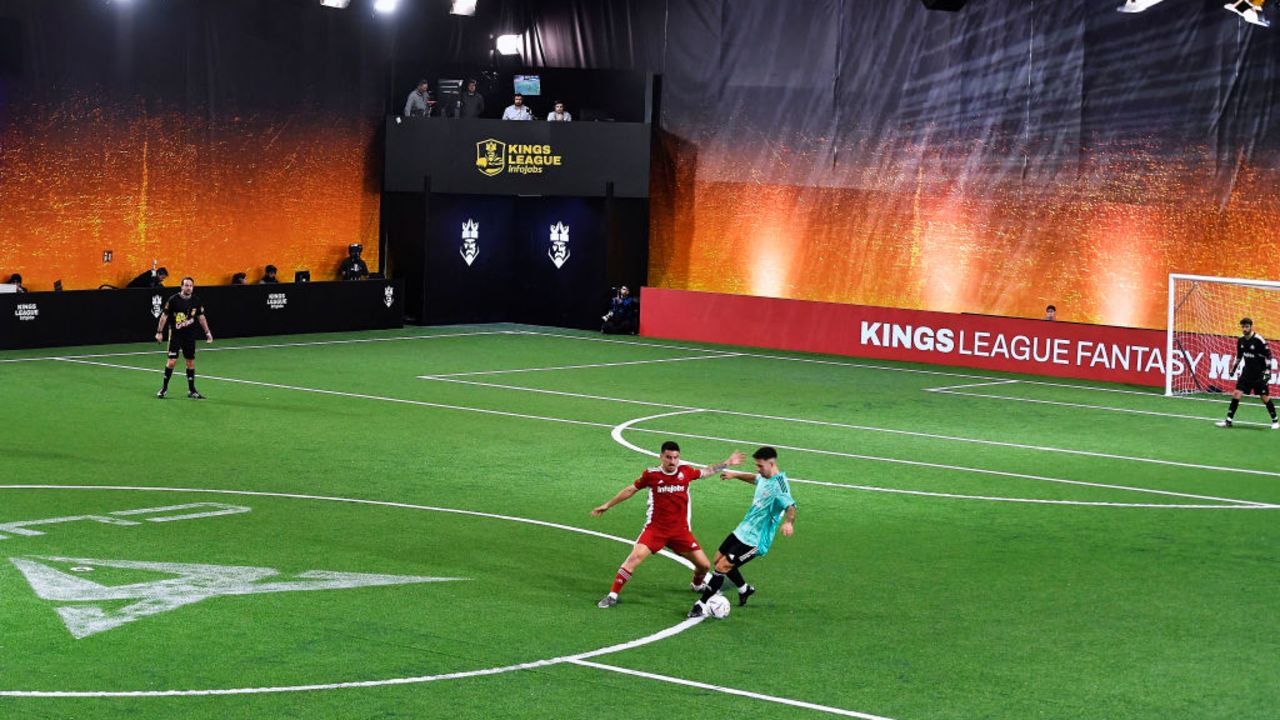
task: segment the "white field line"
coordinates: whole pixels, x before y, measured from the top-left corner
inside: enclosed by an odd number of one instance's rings
[[[878,486],[861,486],[849,483],[832,483],[825,480],[808,480],[801,478],[786,478],[792,482],[825,487],[855,489],[862,491],[890,493],[890,495],[910,495],[926,497],[945,497],[954,500],[975,500],[991,502],[1019,502],[1031,505],[1073,505],[1097,507],[1151,507],[1155,509],[1194,510],[1280,510],[1280,505],[1267,505],[1245,500],[1232,501],[1249,505],[1185,505],[1181,503],[1159,502],[1110,502],[1075,500],[1047,500],[1031,497],[1013,497],[986,495],[960,495],[950,492],[932,492],[914,489],[889,488]],[[631,428],[632,424],[683,413],[665,413],[627,421],[612,430],[611,435],[617,444],[642,454],[657,457],[657,453],[636,445],[622,436],[623,430],[633,429],[637,432],[649,432],[641,428]],[[703,462],[688,462],[692,465],[704,468]]]
[[[1141,396],[1154,399],[1161,399],[1167,397],[1161,392],[1150,392],[1117,388],[1111,388],[1055,382],[1032,380],[1018,380],[1023,384],[1051,387],[1092,391]],[[1185,395],[1177,396],[1177,400],[1188,400],[1204,402],[1221,402],[1213,398],[1192,397]]]
[[[209,375],[203,375],[204,379],[341,397],[348,397],[417,406],[476,413],[521,419],[535,420],[615,430],[616,426],[605,423],[543,416],[373,395],[321,389]],[[985,474],[1002,475],[1055,482],[1121,489],[1131,489],[1138,492],[1189,497],[1251,506],[1274,507],[1259,502],[1190,495],[1150,489],[1097,484],[1027,475],[959,466],[938,465],[914,461],[839,453],[832,451],[807,450],[811,452],[869,460],[950,469]],[[95,361],[61,358],[64,362],[151,373],[155,370],[133,366]],[[638,432],[665,434],[734,443],[748,443],[748,441],[637,428]],[[776,445],[781,448],[802,451],[807,449]]]
[[[1019,402],[1085,409],[1179,419],[1195,420],[1201,422],[1211,422],[1213,418],[1197,415],[1174,413],[1081,403],[1073,403],[1062,401],[996,395],[972,392],[941,389],[926,389],[926,391],[959,396],[999,400],[1011,402]],[[1234,425],[1244,425],[1262,427],[1269,427],[1269,423],[1263,423],[1241,420],[1237,420]]]
[[[683,414],[703,412],[699,410],[684,410],[653,415],[629,420],[614,427],[610,432],[614,440],[632,449],[647,454],[651,452],[625,441],[623,434],[626,430],[715,441],[740,445],[771,446],[776,448],[830,456],[973,473],[1080,486],[1092,487],[1227,503],[1239,506],[1272,509],[1280,506],[1252,501],[1184,493],[1154,489],[1081,481],[1027,474],[885,457],[785,445],[754,440],[729,438],[657,429],[633,427],[641,422]],[[843,486],[835,483],[814,483],[835,486]],[[872,486],[861,486],[856,489],[868,489]]]
[[[586,652],[511,665],[450,673],[378,680],[356,680],[344,683],[322,683],[303,685],[283,685],[279,687],[194,689],[185,691],[0,691],[0,697],[46,698],[173,697],[238,696],[256,694],[331,691],[350,688],[367,688],[426,683],[508,673],[518,670],[532,670],[553,665],[572,664],[702,689],[751,699],[866,720],[891,720],[886,717],[824,705],[677,678],[667,675],[656,675],[610,665],[599,665],[589,659],[641,647],[670,638],[702,622],[703,617],[685,620],[646,637]],[[632,545],[631,540],[591,530],[529,518],[445,507],[347,497],[301,495],[297,493],[255,491],[230,491],[226,489],[129,486],[40,486],[0,486],[0,489],[77,489],[97,491],[179,492],[262,497],[277,497],[391,507],[412,510],[424,510],[512,521],[583,534]],[[693,563],[664,549],[661,554],[691,569]]]
[[[737,353],[718,353],[720,354],[628,361],[573,365],[465,372],[418,376],[419,379],[441,379],[472,376],[480,376],[582,369],[626,366],[703,360],[711,360],[738,357]]]
[[[478,408],[383,396],[306,387],[210,375],[200,375],[201,380],[211,380],[325,395],[364,399],[440,409],[461,411],[531,420],[535,420],[600,428],[613,428],[607,423],[560,418]],[[57,358],[67,363],[87,365],[151,373],[159,373],[157,370],[127,365],[69,358]]]
[[[1202,470],[1273,477],[1280,477],[1280,472],[1243,468],[1202,464],[1047,446],[946,435],[864,425],[851,424],[703,407],[698,407],[606,396],[449,378],[438,376],[419,376],[423,379],[498,389],[603,401],[675,410],[698,410],[713,414],[853,430],[945,441],[1045,452]],[[1022,381],[1004,380],[999,383],[1016,383]]]
[[[200,352],[205,352],[304,347],[330,345],[354,344],[477,336],[517,334],[515,331],[478,331],[473,332],[421,335],[414,335],[357,339],[348,339],[248,345],[211,346],[201,345]],[[164,345],[157,345],[156,349],[151,350],[35,357],[8,359],[1,359],[0,363],[11,363],[90,358],[101,358],[146,355],[160,355],[164,353]]]
[[[993,376],[962,373],[947,371],[918,369],[819,359],[815,358],[797,357],[749,352],[735,352],[741,357],[823,365],[830,365],[860,369],[867,369],[928,375],[984,380],[990,380]],[[707,352],[711,348],[682,345],[640,342],[613,339],[531,331],[512,331],[516,334],[595,342]],[[721,351],[726,353],[735,351]]]
[[[499,667],[434,675],[292,686],[145,691],[34,691],[0,690],[0,697],[45,698],[174,697],[260,694],[362,688],[412,684],[500,674],[512,671],[545,667],[620,652],[656,642],[678,634],[701,622],[704,617],[687,620],[645,637],[619,644],[577,654]],[[264,491],[244,491],[219,489],[130,486],[57,485],[22,484],[18,485],[0,485],[0,490],[86,490],[189,493],[280,498],[322,501],[428,511],[503,520],[546,527],[607,539],[630,546],[633,540],[563,524],[513,516],[452,508],[353,498]],[[691,569],[693,563],[664,549],[661,554]]]
[[[963,384],[933,388],[925,388],[925,392],[940,392],[945,390],[1002,385],[1018,383],[1020,381],[1013,379],[1005,379],[986,382],[972,383]]]
[[[739,696],[847,717],[859,718],[863,720],[891,720],[887,717],[853,711],[775,696],[747,691],[706,683],[593,662],[575,659],[567,662],[585,667],[612,672],[663,682]]]

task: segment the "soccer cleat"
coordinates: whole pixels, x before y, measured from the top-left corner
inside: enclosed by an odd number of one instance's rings
[[[1272,430],[1280,430],[1280,420],[1273,420],[1270,426]]]
[[[690,590],[695,593],[702,593],[707,587],[707,583],[695,584],[691,582],[690,585]]]
[[[165,399],[167,394],[167,388],[162,388],[157,392],[156,397],[159,399]]]
[[[695,602],[687,615],[688,618],[698,618],[707,616],[709,614],[701,601]]]
[[[746,605],[749,598],[752,595],[756,592],[756,588],[752,585],[748,584],[747,586],[739,591],[738,605],[741,607]]]
[[[202,395],[197,391],[193,390],[188,393],[187,397],[191,399],[205,399],[203,395]]]
[[[1163,0],[1127,0],[1124,5],[1117,8],[1117,12],[1130,13],[1140,13],[1161,2]]]
[[[1218,427],[1229,428],[1233,426],[1232,420],[1228,418],[1217,422],[1214,424]]]
[[[604,609],[614,606],[619,603],[619,599],[610,595],[606,595],[597,603],[597,607]]]

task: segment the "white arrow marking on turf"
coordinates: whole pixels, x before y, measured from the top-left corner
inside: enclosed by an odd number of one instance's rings
[[[122,600],[138,601],[118,609],[109,610],[97,605],[66,605],[55,609],[73,636],[78,639],[110,630],[141,618],[166,612],[214,597],[286,592],[342,589],[467,580],[462,578],[367,574],[312,570],[297,575],[295,580],[261,582],[281,575],[273,568],[58,557],[10,558],[40,598],[57,602],[88,603]],[[110,586],[65,573],[36,560],[52,561],[86,567],[106,567],[166,573],[177,577],[158,581]]]

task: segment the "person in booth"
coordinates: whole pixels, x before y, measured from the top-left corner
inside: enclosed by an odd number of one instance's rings
[[[361,257],[362,245],[358,243],[354,243],[348,246],[349,256],[342,261],[338,273],[339,277],[343,280],[351,281],[367,279],[369,275],[368,267]]]
[[[470,118],[478,118],[483,115],[485,108],[484,96],[477,92],[477,82],[473,79],[468,79],[465,90],[461,95],[458,102],[458,117],[463,119]]]
[[[429,97],[429,82],[425,79],[420,79],[419,83],[407,98],[403,113],[404,117],[428,117],[431,113],[431,107],[436,102]]]
[[[572,117],[570,113],[565,110],[564,103],[557,100],[554,104],[554,110],[545,118],[549,122],[568,122],[572,121]]]
[[[515,94],[513,100],[513,104],[506,108],[502,116],[502,120],[528,121],[532,121],[534,117],[530,109],[524,105],[524,99],[522,94]]]

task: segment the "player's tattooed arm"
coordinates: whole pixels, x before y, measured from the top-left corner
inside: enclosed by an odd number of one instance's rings
[[[701,477],[706,477],[716,474],[723,473],[728,467],[741,464],[745,460],[745,455],[739,451],[734,451],[728,459],[720,463],[708,466],[702,469],[701,473]]]
[[[615,505],[628,499],[638,492],[638,488],[633,484],[625,487],[616,494],[615,496],[605,503],[595,508],[591,512],[591,516],[599,516]]]

